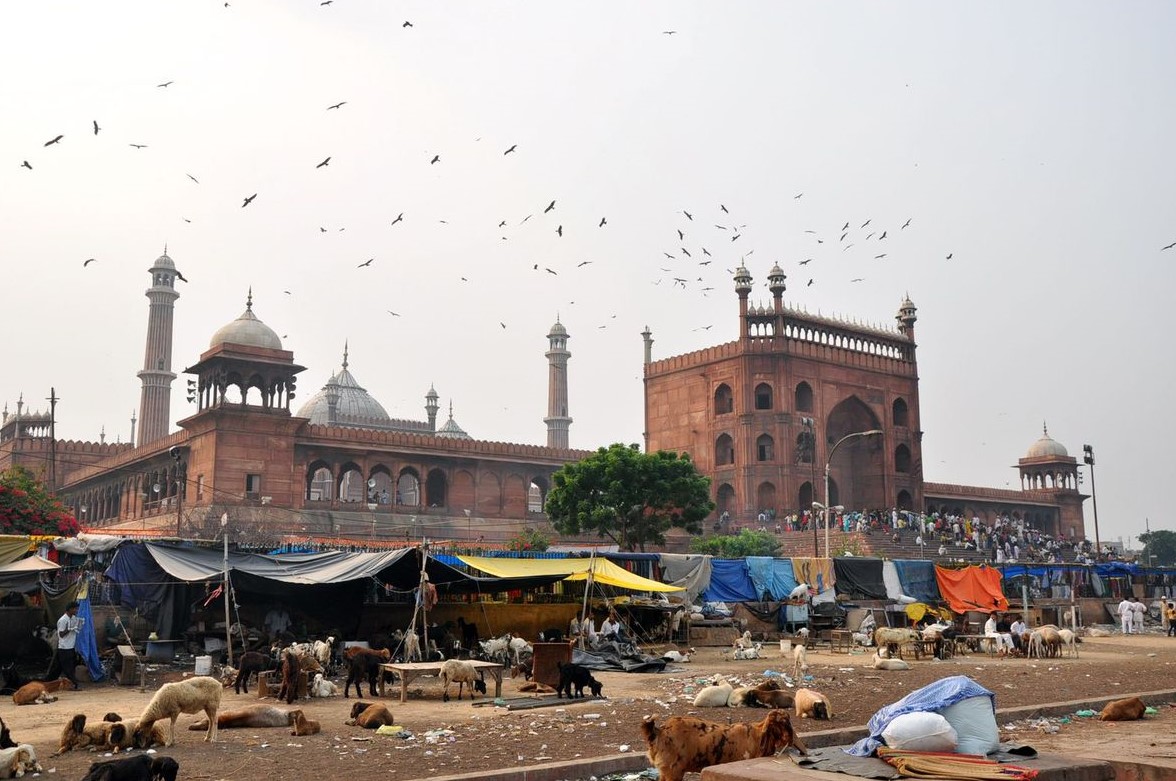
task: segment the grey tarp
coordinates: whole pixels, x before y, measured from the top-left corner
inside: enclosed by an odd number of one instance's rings
[[[37,591],[40,587],[40,577],[41,573],[60,569],[59,565],[41,557],[34,555],[0,567],[0,590],[11,590],[26,593]]]
[[[668,662],[663,658],[642,654],[634,644],[612,641],[606,641],[591,649],[584,650],[573,648],[572,663],[594,670],[617,670],[627,672],[661,672]]]
[[[89,534],[83,532],[72,538],[58,538],[54,540],[53,544],[56,549],[70,554],[83,555],[111,550],[129,541],[125,538],[111,535]]]
[[[659,555],[663,574],[663,580],[668,583],[686,589],[682,595],[686,604],[692,604],[700,593],[706,590],[710,583],[712,570],[711,556],[696,554],[672,554],[664,553]]]

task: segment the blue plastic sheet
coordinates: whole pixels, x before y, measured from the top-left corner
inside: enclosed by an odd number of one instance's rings
[[[922,602],[936,603],[941,599],[940,594],[934,571],[934,563],[929,560],[895,560],[894,562],[904,594]]]
[[[704,601],[743,602],[759,601],[760,597],[751,578],[746,560],[742,559],[713,559],[710,583],[703,595]]]
[[[747,557],[748,571],[756,593],[761,595],[766,592],[770,594],[772,600],[778,600],[787,599],[794,588],[798,585],[795,577],[791,560],[787,559],[767,557]]]
[[[875,713],[868,723],[869,737],[860,740],[845,751],[854,756],[871,756],[883,743],[880,739],[883,732],[893,719],[907,713],[937,711],[970,697],[989,696],[995,709],[995,695],[966,676],[951,676],[932,683],[912,692],[900,700],[884,707]]]

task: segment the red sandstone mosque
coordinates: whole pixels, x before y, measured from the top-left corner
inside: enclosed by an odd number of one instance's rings
[[[290,412],[303,371],[276,333],[254,314],[251,292],[241,316],[212,333],[208,349],[186,369],[188,397],[197,410],[171,430],[172,332],[178,271],[166,251],[151,267],[150,301],[137,435],[128,443],[57,441],[51,413],[27,411],[21,401],[0,420],[0,470],[20,464],[48,478],[85,527],[211,538],[224,518],[240,538],[282,535],[380,539],[437,538],[502,540],[545,518],[542,509],[551,476],[561,465],[588,455],[569,448],[567,329],[557,321],[547,334],[549,374],[546,447],[474,439],[455,422],[451,403],[447,420],[438,427],[439,395],[431,386],[424,398],[425,420],[394,419],[355,378],[344,346],[342,365],[309,400]],[[784,306],[784,274],[777,264],[769,272],[770,305],[751,304],[752,274],[740,265],[734,278],[739,308],[738,340],[654,362],[652,333],[644,330],[646,449],[688,452],[711,483],[717,513],[748,522],[765,509],[790,514],[824,501],[824,465],[830,464],[829,503],[846,507],[940,512],[992,520],[999,515],[1022,519],[1049,534],[1085,534],[1076,460],[1045,432],[1018,462],[1021,491],[923,482],[914,306],[908,297],[900,304],[894,329],[863,325]]]

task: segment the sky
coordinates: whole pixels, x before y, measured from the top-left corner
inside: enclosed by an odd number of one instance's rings
[[[295,406],[324,384],[349,344],[351,372],[396,417],[419,419],[431,383],[462,427],[479,439],[544,444],[547,387],[546,334],[557,316],[569,331],[570,444],[581,449],[642,440],[642,328],[652,329],[657,359],[736,339],[737,303],[729,270],[746,262],[762,301],[773,262],[788,274],[786,304],[889,328],[905,293],[916,303],[924,475],[928,481],[1017,488],[1016,464],[1045,425],[1080,460],[1084,442],[1094,446],[1102,539],[1174,527],[1162,501],[1176,429],[1165,401],[1176,381],[1171,318],[1176,275],[1176,172],[1175,5],[1160,1],[1119,3],[445,2],[243,0],[172,3],[59,0],[10,6],[0,63],[0,263],[6,330],[0,401],[43,409],[55,387],[59,437],[126,442],[139,401],[150,265],[165,247],[184,277],[175,311],[174,372],[194,364],[214,330],[240,315],[251,287],[254,310],[304,366]],[[191,415],[181,377],[172,388],[172,421]]]

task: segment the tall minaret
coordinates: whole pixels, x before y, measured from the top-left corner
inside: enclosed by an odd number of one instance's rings
[[[165,245],[164,254],[157,258],[149,271],[152,276],[152,286],[145,291],[150,303],[143,371],[138,373],[142,386],[137,446],[143,446],[168,435],[170,422],[170,388],[176,376],[171,370],[172,356],[174,302],[180,295],[174,288],[178,273],[174,263],[168,255]]]
[[[569,448],[569,429],[572,419],[568,414],[568,396],[567,363],[571,355],[566,346],[569,334],[557,318],[556,323],[552,326],[548,335],[549,349],[545,354],[549,361],[549,394],[548,415],[544,420],[548,428],[547,447],[565,449]]]

